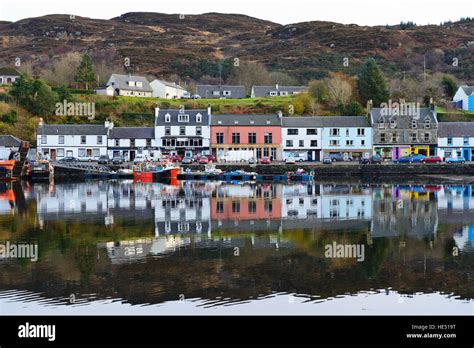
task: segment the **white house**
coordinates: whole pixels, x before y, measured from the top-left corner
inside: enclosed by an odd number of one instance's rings
[[[356,159],[370,156],[372,151],[372,128],[369,123],[368,118],[364,116],[328,116],[322,118],[323,127],[322,142],[322,147],[323,157],[328,157],[332,158],[337,157],[347,159],[351,158]]]
[[[107,154],[107,141],[110,123],[106,120],[105,125],[85,124],[53,124],[49,125],[45,124],[41,121],[37,128],[37,151],[53,160],[58,160],[64,157],[72,156],[84,160],[97,160],[99,156]]]
[[[453,98],[453,102],[456,106],[465,110],[473,111],[474,109],[474,86],[470,86],[464,85],[459,87],[456,93]]]
[[[152,97],[153,90],[150,85],[150,84],[146,78],[141,76],[128,75],[112,74],[108,81],[106,85],[108,87],[112,87],[114,91],[113,95],[121,96],[142,97]],[[104,94],[109,95],[110,91],[106,88],[104,89],[99,89],[99,94]]]
[[[113,127],[113,125],[109,133],[108,142],[108,154],[110,158],[117,156],[123,156],[126,161],[133,161],[137,155],[141,155],[146,159],[153,159],[158,158],[158,151],[155,145],[155,136],[153,127]]]
[[[470,161],[474,160],[474,122],[440,122],[438,125],[438,156],[443,158],[456,157],[464,157],[466,161]]]
[[[320,161],[321,159],[323,117],[282,117],[282,141],[283,159],[290,157],[307,161]]]
[[[21,73],[15,69],[13,68],[5,67],[1,67],[0,70],[0,85],[9,85],[16,81],[21,75]]]
[[[152,96],[158,98],[175,99],[179,99],[183,96],[184,92],[187,92],[186,89],[174,83],[172,83],[162,80],[156,79],[150,83],[150,85],[153,91]]]
[[[114,93],[115,91],[113,86],[110,85],[102,88],[98,88],[95,90],[97,94],[109,96],[114,96]]]
[[[165,110],[161,110],[155,107],[155,135],[156,145],[160,152],[175,155],[186,156],[190,157],[197,154],[208,154],[210,149],[210,127],[211,107],[206,110],[187,110],[183,109]]]
[[[269,97],[284,96],[288,96],[298,94],[307,91],[307,86],[282,86],[277,84],[274,86],[253,86],[251,92],[251,98]]]

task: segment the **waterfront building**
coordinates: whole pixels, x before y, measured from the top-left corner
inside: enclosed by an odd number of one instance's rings
[[[306,161],[321,161],[323,117],[282,117],[282,152],[283,158],[292,157]]]
[[[443,158],[455,157],[464,157],[465,161],[470,161],[474,160],[474,122],[440,122],[438,127],[438,155]]]

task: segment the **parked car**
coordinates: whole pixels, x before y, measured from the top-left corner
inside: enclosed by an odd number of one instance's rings
[[[288,157],[285,159],[285,163],[288,164],[296,164],[296,161],[294,157]]]
[[[370,160],[370,163],[373,164],[381,164],[383,161],[382,157],[379,155],[373,155]]]
[[[426,156],[421,154],[416,154],[411,156],[412,158],[412,162],[417,163],[423,162],[421,161],[426,158]]]
[[[216,162],[216,157],[213,155],[207,155],[206,157],[208,158],[209,162]]]
[[[332,164],[333,161],[332,158],[328,157],[324,157],[322,163],[325,164]]]
[[[445,162],[448,163],[465,163],[466,161],[464,157],[449,157],[445,159]]]
[[[67,156],[65,157],[64,157],[58,160],[58,161],[63,162],[78,162],[78,159],[75,157],[71,156]]]
[[[371,164],[371,159],[368,157],[362,157],[359,159],[359,163],[362,164]]]
[[[94,158],[92,157],[86,156],[82,156],[84,157],[80,157],[76,158],[79,160],[77,161],[84,162],[90,162],[94,160]]]
[[[353,161],[353,158],[350,156],[346,156],[342,153],[337,153],[333,154],[330,154],[329,157],[333,162],[342,161]]]
[[[183,96],[182,94],[181,99],[189,99],[191,98],[191,94],[188,92],[183,92]]]
[[[250,158],[248,161],[249,164],[257,164],[257,159],[255,158]]]
[[[98,160],[98,164],[108,164],[110,160],[109,156],[107,155],[101,155]]]
[[[207,164],[209,163],[209,159],[205,156],[201,156],[199,160],[199,163],[202,164]]]
[[[181,162],[183,164],[192,164],[193,162],[193,158],[191,157],[184,157]]]
[[[192,99],[201,99],[201,96],[197,94],[194,94],[192,97]]]
[[[398,164],[401,163],[413,163],[413,157],[411,156],[403,156],[395,160],[393,161]]]
[[[176,155],[172,156],[169,158],[171,162],[180,162],[182,161],[182,157],[179,155]]]
[[[260,164],[271,164],[272,161],[271,160],[269,157],[262,157],[260,160]]]
[[[112,160],[112,164],[116,165],[120,165],[124,163],[124,159],[123,156],[114,156]]]
[[[426,157],[420,161],[423,163],[440,163],[442,162],[442,158],[439,156],[428,156],[430,157]]]
[[[143,154],[137,154],[134,159],[133,162],[135,163],[144,162],[145,160],[145,156],[144,158]]]

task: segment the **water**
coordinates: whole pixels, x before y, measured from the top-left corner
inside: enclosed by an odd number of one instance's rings
[[[0,189],[0,246],[6,243],[36,245],[39,253],[37,262],[27,258],[0,257],[0,314],[385,314],[473,314],[474,218],[474,185],[371,185],[336,183],[287,184],[256,184],[205,182],[187,182],[176,185],[152,184],[134,184],[128,180],[84,183],[3,185]],[[340,245],[344,253],[336,254]]]

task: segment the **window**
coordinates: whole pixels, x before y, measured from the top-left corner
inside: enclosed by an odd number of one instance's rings
[[[339,146],[339,140],[330,140],[329,142],[330,146]]]
[[[396,128],[397,124],[396,120],[397,119],[393,118],[391,119],[390,120],[390,128]]]
[[[152,139],[146,139],[146,145],[147,147],[151,147],[152,145]]]
[[[97,143],[98,145],[102,145],[103,144],[103,140],[102,136],[97,136]]]
[[[264,204],[264,208],[265,212],[270,212],[268,213],[272,212],[273,205],[271,200],[265,200]]]
[[[71,150],[67,150],[66,153],[67,158],[68,157],[72,157],[73,155],[73,151]]]
[[[268,157],[269,155],[269,149],[268,148],[264,148],[263,151],[263,153],[264,157]]]
[[[256,152],[257,158],[258,159],[260,159],[262,156],[262,152],[261,148],[257,148]]]
[[[431,123],[430,119],[427,118],[424,122],[424,128],[426,129],[430,129],[431,127]]]
[[[365,129],[363,128],[358,128],[357,131],[357,135],[360,136],[365,136]]]
[[[135,139],[130,139],[130,147],[135,147]]]
[[[226,96],[230,96],[231,95],[231,91],[223,91],[223,95]]]
[[[171,127],[167,126],[165,128],[165,135],[171,135]]]
[[[361,140],[361,146],[365,146],[365,140]]]
[[[248,136],[248,143],[251,144],[256,144],[256,133],[249,133]]]
[[[293,147],[293,140],[286,140],[286,146],[289,147]]]
[[[62,148],[58,148],[57,151],[57,156],[60,157],[64,157],[64,149]]]
[[[212,95],[215,96],[220,96],[220,91],[213,91]]]
[[[307,129],[306,134],[309,135],[317,135],[317,129]]]
[[[267,144],[272,144],[272,133],[265,133],[264,136],[264,143]]]
[[[232,143],[235,144],[240,144],[240,133],[232,133]]]
[[[346,140],[346,146],[354,146],[354,141],[352,140]]]
[[[288,92],[286,91],[281,91],[280,94],[280,96],[288,96]]]
[[[318,145],[318,144],[317,140],[311,140],[310,142],[310,146],[313,147],[317,147]]]
[[[59,144],[64,144],[64,136],[59,136]]]
[[[298,135],[298,129],[288,129],[287,132],[288,135]]]
[[[415,132],[411,134],[411,138],[412,142],[416,142],[418,141],[417,137],[417,133]]]
[[[380,133],[380,142],[385,142],[386,140],[386,134],[384,133]]]
[[[216,204],[216,213],[223,213],[224,211],[224,206],[223,202],[219,201]]]
[[[216,133],[216,143],[219,144],[223,144],[224,142],[224,133]]]
[[[47,137],[46,135],[42,135],[41,138],[41,144],[47,144]]]
[[[201,123],[202,121],[202,116],[199,112],[196,116],[196,121],[197,123]]]
[[[398,140],[398,138],[397,133],[393,133],[392,136],[392,142],[396,143]]]
[[[189,115],[187,114],[178,114],[178,122],[189,122]]]
[[[251,213],[256,213],[256,202],[254,201],[249,201],[248,204],[248,212]]]
[[[168,112],[165,116],[165,121],[166,123],[170,123],[171,121],[171,116]]]
[[[276,91],[270,91],[269,95],[272,96],[277,96],[278,94],[278,92]]]
[[[447,140],[447,144],[449,145],[453,145],[453,139],[450,137],[448,137]]]
[[[411,125],[410,125],[412,129],[416,129],[418,126],[417,121],[414,119],[411,120]]]
[[[119,139],[115,139],[115,146],[118,147],[120,146],[120,140]]]
[[[99,157],[100,155],[100,149],[98,148],[94,148],[93,151],[93,156],[95,157]]]
[[[339,132],[340,132],[339,128],[331,128],[330,131],[330,136],[339,136]]]
[[[239,213],[240,211],[240,202],[238,201],[233,201],[232,204],[232,212],[235,213]]]
[[[350,136],[349,135],[349,129],[346,129],[346,137]]]
[[[202,135],[202,128],[201,126],[197,126],[196,129],[196,135]]]
[[[380,129],[384,129],[385,127],[385,122],[383,118],[381,118],[380,120],[379,118],[378,124],[378,128]]]
[[[299,147],[304,147],[304,140],[299,140]]]
[[[185,126],[180,126],[179,130],[179,134],[181,135],[185,135],[186,134],[186,130]]]
[[[86,155],[86,149],[84,148],[79,148],[78,151],[78,157],[85,157]]]
[[[463,140],[463,145],[469,145],[469,137],[464,137]]]
[[[430,134],[429,132],[425,132],[424,135],[424,140],[425,142],[430,141]]]
[[[86,136],[81,136],[81,144],[86,144]]]

